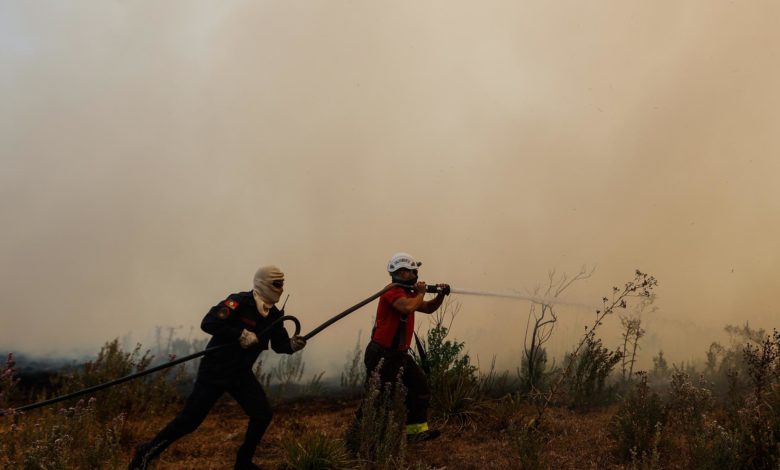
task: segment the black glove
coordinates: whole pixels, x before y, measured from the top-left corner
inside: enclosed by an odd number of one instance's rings
[[[445,295],[446,296],[450,294],[450,285],[448,284],[440,284],[441,290],[440,289],[441,294]]]
[[[293,352],[297,352],[305,347],[307,342],[305,338],[297,335],[290,338],[290,345]]]

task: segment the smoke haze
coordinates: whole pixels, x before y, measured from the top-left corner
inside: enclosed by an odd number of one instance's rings
[[[548,269],[575,274],[582,265],[598,266],[592,278],[576,284],[563,296],[573,302],[595,304],[640,269],[659,278],[657,312],[648,319],[643,361],[661,349],[673,360],[699,358],[727,323],[775,327],[780,199],[779,162],[780,3],[768,1],[606,1],[430,2],[337,1],[0,2],[0,141],[2,145],[0,180],[0,351],[64,354],[128,335],[144,342],[158,324],[197,328],[204,313],[229,293],[249,289],[257,266],[277,263],[287,275],[288,311],[302,319],[304,333],[387,284],[386,261],[395,251],[407,251],[424,261],[420,278],[465,289],[527,292],[546,280]],[[529,304],[519,301],[456,296],[462,310],[452,330],[484,364],[495,354],[505,367],[516,368]],[[376,309],[373,304],[320,334],[305,350],[314,367],[339,368],[361,329],[364,344]],[[552,345],[559,353],[570,347],[592,315],[589,310],[560,306],[562,326]],[[617,345],[619,331],[609,325],[601,335],[607,345]]]

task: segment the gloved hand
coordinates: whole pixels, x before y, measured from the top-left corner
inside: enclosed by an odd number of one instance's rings
[[[448,284],[439,284],[440,289],[440,293],[445,296],[450,294],[450,285]]]
[[[305,338],[301,336],[297,335],[296,335],[291,338],[290,339],[290,345],[293,352],[297,352],[305,347],[307,342]]]
[[[254,333],[245,329],[244,328],[239,339],[239,343],[242,348],[246,349],[258,343],[258,339],[255,333]]]

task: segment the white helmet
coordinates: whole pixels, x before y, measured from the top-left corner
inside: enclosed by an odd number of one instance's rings
[[[390,259],[387,266],[387,270],[390,274],[394,272],[401,268],[405,268],[411,270],[418,269],[418,267],[422,265],[422,262],[416,261],[409,253],[400,252],[393,255]]]

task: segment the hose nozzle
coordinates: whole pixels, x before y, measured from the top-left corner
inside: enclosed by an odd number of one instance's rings
[[[445,295],[449,295],[450,291],[449,285],[445,284],[426,284],[426,293],[444,293]]]

